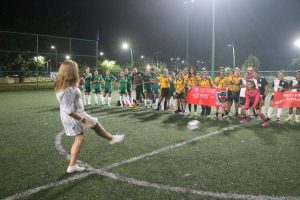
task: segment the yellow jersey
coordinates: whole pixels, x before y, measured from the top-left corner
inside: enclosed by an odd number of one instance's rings
[[[210,78],[205,78],[207,79],[201,78],[199,86],[200,85],[201,87],[205,87],[210,88],[212,87],[212,82]]]
[[[185,80],[184,79],[178,80],[180,79],[175,79],[174,83],[175,87],[175,91],[176,93],[180,93],[185,92]]]
[[[215,79],[216,87],[220,89],[224,89],[225,90],[227,86],[227,77],[224,76],[224,77],[217,76]]]
[[[170,76],[165,77],[167,76],[161,76],[159,77],[158,78],[159,82],[161,83],[160,87],[162,88],[160,89],[165,88],[170,88],[171,78]]]
[[[228,90],[232,91],[233,92],[238,92],[240,89],[240,83],[241,77],[236,77],[232,75],[232,76],[227,77]]]
[[[199,85],[200,77],[197,75],[193,76],[187,78],[187,83],[189,87],[196,86],[194,85]]]

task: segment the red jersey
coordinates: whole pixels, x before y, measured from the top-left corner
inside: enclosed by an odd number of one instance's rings
[[[247,89],[246,92],[246,100],[245,104],[246,108],[249,108],[250,106],[254,108],[256,108],[256,106],[260,103],[261,99],[260,91],[256,88],[254,89],[252,90],[254,91],[251,91]]]

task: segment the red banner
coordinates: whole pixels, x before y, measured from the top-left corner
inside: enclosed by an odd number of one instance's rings
[[[218,89],[212,88],[206,88],[198,86],[193,86],[187,93],[187,102],[188,104],[192,104],[208,106],[212,106],[217,107],[215,106],[224,107],[226,104],[227,95],[226,91]]]
[[[284,108],[297,107],[299,108],[300,106],[300,92],[275,92],[274,95],[274,107]]]

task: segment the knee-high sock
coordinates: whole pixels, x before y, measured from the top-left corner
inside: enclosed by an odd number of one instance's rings
[[[119,96],[119,99],[121,107],[123,107],[123,105],[122,96]]]
[[[94,94],[94,100],[96,105],[98,105],[98,94]]]
[[[273,109],[273,107],[268,107],[267,113],[267,117],[270,119],[272,115]]]
[[[174,107],[173,98],[172,96],[170,99],[170,104],[169,105],[170,107]]]
[[[159,101],[156,97],[155,102],[155,106],[157,109]]]
[[[282,108],[278,108],[277,111],[277,118],[280,118],[282,113]]]
[[[266,106],[262,106],[262,112],[266,117],[267,113],[267,107]]]
[[[167,106],[168,100],[165,100],[164,105],[164,110],[168,109],[167,108]]]
[[[88,103],[90,106],[91,102],[91,96],[90,95],[86,95],[88,96]]]
[[[147,103],[148,99],[147,98],[144,100],[144,104],[147,109]]]
[[[242,108],[240,106],[238,109],[238,114],[241,115]]]
[[[105,103],[105,102],[104,98],[102,94],[100,94],[100,99],[103,106]]]

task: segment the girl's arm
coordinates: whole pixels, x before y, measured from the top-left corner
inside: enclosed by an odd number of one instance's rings
[[[69,116],[77,120],[78,121],[82,122],[84,125],[88,127],[92,127],[93,125],[91,121],[89,119],[81,117],[78,113],[74,112],[73,112],[69,114]]]

